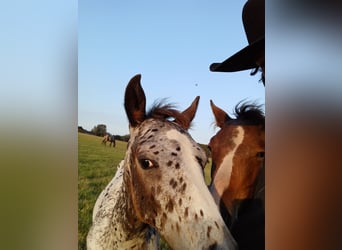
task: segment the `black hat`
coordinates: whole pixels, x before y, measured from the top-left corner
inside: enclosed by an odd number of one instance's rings
[[[256,61],[261,55],[265,53],[265,0],[248,0],[243,8],[242,15],[243,23],[245,31],[249,45],[244,48],[227,59],[221,63],[214,63],[210,65],[210,71],[221,72],[232,72],[245,70],[255,68],[257,68]]]

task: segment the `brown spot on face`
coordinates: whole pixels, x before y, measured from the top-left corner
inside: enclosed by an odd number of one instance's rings
[[[161,225],[160,223],[161,228],[163,228],[167,219],[167,215],[164,211],[163,213],[160,221]]]
[[[210,238],[210,234],[212,227],[210,226],[208,226],[207,235],[208,238]]]
[[[200,157],[196,156],[196,159],[200,166],[202,167],[203,165],[203,161]]]
[[[152,145],[151,147],[150,145],[150,149],[152,149],[156,147],[156,145]]]
[[[171,166],[173,162],[172,161],[168,161],[167,164],[167,166],[171,167],[169,166]]]
[[[174,181],[173,185],[172,186],[173,190],[174,189],[176,188],[178,183],[176,182],[178,181]]]
[[[184,215],[186,217],[188,217],[188,207],[186,207]]]
[[[194,217],[196,221],[198,220],[198,216],[196,212],[194,216]]]
[[[161,186],[159,184],[157,187],[156,194],[159,195],[161,191]]]
[[[180,168],[180,164],[178,162],[175,164],[175,168],[178,169]]]
[[[178,217],[180,224],[182,220],[180,216]]]
[[[144,135],[144,136],[152,130],[150,129],[148,129]]]
[[[203,213],[202,208],[200,211],[200,215],[203,217],[204,214]]]
[[[156,154],[155,155],[159,154],[159,151],[156,151],[152,153]]]
[[[186,188],[187,184],[185,183],[183,183],[181,190],[181,192],[184,192]]]
[[[174,152],[172,152],[171,155],[173,156],[177,156],[178,154]]]
[[[183,205],[182,204],[182,199],[180,197],[178,204],[179,202],[179,206]]]
[[[176,151],[180,151],[180,147],[179,145],[176,149]]]
[[[174,207],[173,201],[170,199],[166,205],[165,208],[167,210],[170,212],[172,212]]]
[[[181,178],[179,180],[181,184],[183,181],[183,177],[179,177]]]
[[[215,224],[218,229],[219,229],[219,226],[217,222],[215,220]]]
[[[156,128],[151,130],[153,131],[151,132],[157,132],[159,130]]]
[[[155,217],[156,216],[158,215],[158,214],[156,209],[154,207],[152,211]]]
[[[170,186],[173,186],[174,182],[175,182],[173,178],[172,178],[169,183]]]
[[[178,222],[176,224],[176,229],[179,234],[179,232],[180,230]]]

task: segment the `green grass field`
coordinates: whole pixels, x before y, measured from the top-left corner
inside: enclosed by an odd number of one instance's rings
[[[115,148],[109,146],[109,142],[106,147],[101,144],[102,138],[95,136],[86,134],[78,133],[78,250],[86,250],[86,237],[92,222],[92,211],[96,200],[98,196],[114,176],[119,162],[124,159],[127,142],[117,141]],[[206,180],[207,184],[210,182],[210,175],[209,162],[205,169]]]

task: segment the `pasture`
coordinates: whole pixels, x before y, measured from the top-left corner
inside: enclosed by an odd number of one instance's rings
[[[88,134],[78,133],[78,250],[86,250],[86,237],[92,222],[92,211],[96,200],[98,196],[115,174],[119,162],[124,159],[127,143],[122,141],[116,141],[116,148],[102,145],[102,137],[93,136]],[[209,184],[210,180],[210,163],[209,161],[205,168],[205,173],[206,183]],[[166,248],[165,244],[162,243],[162,248]]]

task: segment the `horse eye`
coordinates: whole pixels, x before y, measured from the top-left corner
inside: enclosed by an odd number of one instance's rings
[[[264,158],[265,156],[265,152],[261,151],[263,152],[259,152],[255,155],[260,158]]]
[[[151,160],[145,159],[140,159],[139,161],[141,166],[143,169],[147,169],[151,168],[155,166]]]

